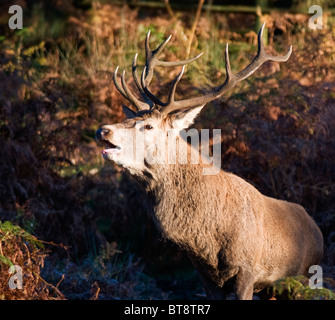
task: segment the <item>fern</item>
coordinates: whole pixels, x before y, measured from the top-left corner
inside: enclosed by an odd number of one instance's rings
[[[35,249],[44,248],[44,246],[41,241],[40,242],[37,238],[26,231],[19,226],[18,225],[14,225],[9,221],[1,222],[0,220],[0,242],[5,242],[15,237],[20,237],[23,241],[27,242],[35,248]]]
[[[0,263],[6,264],[7,265],[11,267],[12,265],[13,267],[13,264],[11,260],[5,256],[4,255],[0,255]]]

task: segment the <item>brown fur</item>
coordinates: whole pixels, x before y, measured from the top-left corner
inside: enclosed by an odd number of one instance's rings
[[[160,176],[159,180],[137,177],[143,182],[150,198],[154,220],[164,236],[175,242],[189,253],[204,282],[205,288],[209,298],[224,298],[231,288],[226,288],[224,283],[235,277],[237,296],[241,299],[252,299],[252,291],[259,291],[279,278],[303,274],[307,275],[309,266],[320,262],[323,250],[323,240],[321,232],[313,220],[300,205],[264,196],[250,184],[235,175],[222,171],[217,176],[202,175],[202,165],[180,165],[158,166],[150,169],[153,176]]]

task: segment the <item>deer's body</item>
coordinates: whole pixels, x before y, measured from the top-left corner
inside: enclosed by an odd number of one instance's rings
[[[123,107],[128,119],[118,124],[104,126],[97,131],[97,138],[108,147],[102,152],[105,159],[113,161],[126,168],[137,179],[147,192],[152,216],[163,236],[171,240],[187,251],[202,279],[208,297],[215,299],[225,298],[230,291],[235,290],[238,299],[252,299],[253,292],[260,290],[282,277],[307,274],[310,266],[319,263],[323,252],[323,237],[315,222],[300,205],[264,196],[253,186],[236,175],[222,171],[214,175],[205,175],[203,169],[207,166],[206,161],[194,164],[189,161],[192,154],[199,152],[180,137],[180,131],[188,127],[206,103],[219,97],[227,89],[249,76],[265,61],[287,61],[290,51],[284,57],[273,57],[266,54],[261,41],[262,27],[259,37],[259,52],[252,63],[236,75],[231,74],[228,56],[228,46],[226,50],[226,62],[227,78],[225,83],[217,89],[202,97],[179,101],[174,101],[174,91],[182,73],[174,81],[167,103],[162,102],[151,94],[147,86],[151,79],[154,65],[168,65],[156,59],[166,42],[154,51],[149,51],[149,33],[146,42],[146,66],[149,70],[144,69],[140,83],[136,71],[136,55],[134,60],[133,69],[134,80],[146,103],[134,97],[127,87],[123,74],[121,88],[115,73],[114,82],[119,91],[137,108],[138,112],[134,112],[128,108]],[[145,132],[143,141],[144,153],[144,161],[139,163],[125,150],[130,140],[126,136],[134,137]],[[188,151],[187,163],[168,163],[166,155],[169,155],[168,133],[182,149]],[[172,62],[171,65],[182,65],[191,61]],[[134,149],[141,149],[140,144],[134,143]],[[151,160],[158,157],[157,162]]]
[[[322,256],[323,246],[322,234],[313,220],[300,205],[264,196],[256,188],[236,175],[222,171],[216,175],[203,175],[203,165],[192,164],[188,163],[183,165],[155,166],[148,167],[145,175],[135,176],[144,187],[149,197],[152,216],[163,236],[171,240],[188,252],[203,281],[208,297],[215,299],[224,298],[232,289],[229,280],[239,275],[240,281],[247,289],[239,298],[252,298],[252,292],[260,290],[282,277],[297,275],[308,275],[308,270],[311,265],[318,264]]]

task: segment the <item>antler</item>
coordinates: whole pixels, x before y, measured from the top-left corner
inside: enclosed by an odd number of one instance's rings
[[[263,64],[267,61],[284,62],[288,60],[292,52],[292,45],[284,56],[273,56],[266,53],[262,37],[265,24],[264,22],[258,34],[258,52],[254,59],[246,68],[234,75],[231,70],[228,49],[228,44],[226,44],[225,53],[226,75],[226,79],[224,83],[207,94],[199,97],[175,101],[174,99],[176,87],[182,76],[185,69],[185,65],[195,60],[200,57],[202,53],[191,59],[182,61],[168,62],[158,60],[158,56],[171,38],[171,36],[166,40],[154,51],[150,51],[149,43],[150,31],[148,32],[145,43],[146,57],[146,63],[140,81],[136,71],[136,63],[137,55],[135,55],[133,66],[133,74],[134,80],[140,92],[146,103],[135,98],[126,85],[123,72],[121,79],[123,90],[116,81],[117,67],[114,74],[114,83],[121,94],[140,110],[156,107],[164,116],[179,109],[192,108],[204,105],[222,96],[227,91],[243,80],[250,76]],[[167,103],[163,102],[153,94],[149,90],[148,86],[152,78],[154,66],[175,66],[184,65],[180,73],[173,82],[169,93]]]
[[[122,74],[121,79],[122,88],[117,80],[117,76],[119,65],[115,70],[113,80],[116,87],[121,94],[136,107],[138,111],[152,109],[156,103],[162,103],[158,98],[151,94],[147,87],[152,79],[154,69],[156,66],[171,67],[185,65],[192,62],[200,57],[202,53],[193,58],[187,60],[181,61],[168,62],[159,60],[158,57],[161,53],[164,48],[171,38],[171,34],[161,45],[154,50],[152,52],[149,45],[150,33],[150,29],[146,37],[145,42],[146,64],[142,73],[141,82],[139,79],[137,72],[137,53],[136,53],[133,61],[132,70],[133,78],[136,85],[139,91],[145,102],[143,102],[135,97],[132,93],[127,86],[125,79],[125,70]]]

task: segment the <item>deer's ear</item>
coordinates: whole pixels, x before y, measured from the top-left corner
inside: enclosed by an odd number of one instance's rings
[[[127,119],[131,119],[135,117],[136,117],[136,113],[132,110],[126,106],[124,105],[122,105],[123,112],[124,112],[127,118]]]
[[[182,109],[170,115],[170,117],[173,128],[182,130],[188,128],[194,121],[196,117],[200,112],[204,106],[200,106],[195,108],[189,109]]]

